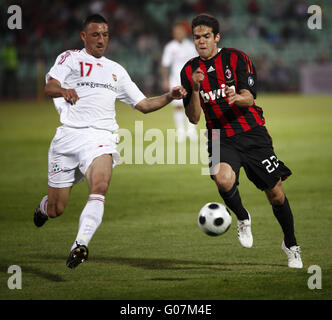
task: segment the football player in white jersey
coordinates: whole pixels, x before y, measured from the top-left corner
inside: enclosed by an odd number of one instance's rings
[[[161,69],[163,88],[166,92],[170,88],[181,84],[180,73],[186,62],[192,58],[197,56],[197,52],[192,41],[186,38],[187,34],[184,23],[181,21],[174,24],[172,31],[173,33],[173,39],[166,44],[163,51],[161,62]],[[197,141],[197,133],[195,125],[189,122],[184,112],[183,103],[181,100],[175,100],[171,103],[174,107],[174,120],[178,141],[181,142],[185,140],[187,136],[193,141]]]
[[[82,181],[84,177],[88,180],[89,198],[80,216],[77,236],[73,244],[66,264],[70,268],[74,268],[88,258],[88,244],[102,221],[104,210],[104,201],[111,177],[113,168],[119,160],[119,154],[116,148],[118,141],[117,131],[118,127],[115,118],[115,102],[117,98],[134,108],[144,113],[155,111],[170,103],[174,99],[182,99],[187,93],[182,86],[173,87],[169,92],[157,97],[147,98],[137,87],[124,68],[117,63],[103,56],[108,44],[109,38],[107,21],[101,15],[90,15],[84,22],[81,37],[84,43],[84,50],[69,50],[59,55],[54,65],[47,74],[45,90],[46,95],[53,98],[56,109],[59,113],[62,126],[58,127],[49,149],[48,160],[48,194],[44,196],[34,213],[34,222],[37,227],[41,227],[48,219],[60,216],[65,208],[73,185]]]

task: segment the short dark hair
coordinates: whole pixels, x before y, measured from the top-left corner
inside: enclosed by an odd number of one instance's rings
[[[103,23],[108,24],[107,20],[102,16],[98,14],[93,14],[88,16],[87,16],[82,25],[82,26],[83,31],[90,23]]]
[[[209,27],[211,27],[214,35],[215,37],[219,32],[219,23],[217,19],[213,16],[209,14],[205,13],[202,13],[195,17],[192,21],[192,32],[195,27],[202,25]]]

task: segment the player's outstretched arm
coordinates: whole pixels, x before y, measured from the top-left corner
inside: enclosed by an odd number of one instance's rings
[[[50,78],[50,79],[47,83],[44,90],[46,95],[53,98],[62,97],[68,102],[74,105],[79,98],[75,90],[73,89],[66,89],[62,88],[60,82],[54,78]]]
[[[186,96],[187,93],[185,89],[181,86],[177,86],[177,87],[172,88],[169,92],[157,97],[146,98],[139,102],[135,107],[135,108],[143,113],[148,113],[159,110],[171,102],[172,100],[177,99],[177,100],[182,99]]]

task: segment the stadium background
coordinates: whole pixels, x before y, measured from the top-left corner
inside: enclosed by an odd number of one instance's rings
[[[163,46],[171,37],[171,25],[178,20],[185,20],[189,22],[197,13],[206,12],[214,14],[220,20],[222,37],[221,46],[232,47],[245,51],[253,60],[258,71],[259,92],[301,92],[300,69],[308,64],[325,65],[331,63],[332,55],[332,5],[331,1],[281,0],[239,0],[235,1],[219,0],[172,0],[168,1],[154,0],[141,1],[93,0],[81,0],[78,6],[75,0],[66,1],[62,0],[53,2],[51,6],[48,0],[10,1],[1,0],[1,40],[0,44],[1,60],[1,77],[2,97],[9,95],[22,98],[33,97],[43,98],[42,88],[45,73],[54,62],[56,56],[65,50],[83,48],[79,35],[82,20],[89,13],[101,13],[109,20],[111,41],[105,56],[121,63],[146,94],[156,94],[161,92],[160,62]],[[5,25],[9,16],[6,9],[11,4],[21,5],[23,16],[23,30],[11,30]],[[323,30],[310,30],[307,25],[308,6],[312,4],[320,5],[323,13]],[[4,48],[13,45],[10,55],[4,55]],[[10,77],[6,76],[6,63],[13,72]]]

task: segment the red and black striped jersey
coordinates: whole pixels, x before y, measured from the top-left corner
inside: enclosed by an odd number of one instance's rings
[[[255,68],[250,58],[244,52],[231,48],[222,48],[214,57],[208,60],[203,60],[199,57],[195,57],[186,63],[181,72],[181,83],[188,93],[183,102],[186,108],[190,100],[192,91],[192,73],[199,67],[204,73],[205,77],[200,87],[200,96],[201,106],[205,114],[207,130],[220,129],[221,136],[230,137],[248,131],[253,128],[264,124],[265,122],[262,109],[255,104],[251,107],[241,108],[234,105],[230,105],[224,91],[226,85],[235,89],[238,94],[242,88],[250,91],[255,99],[256,97],[256,73]]]

